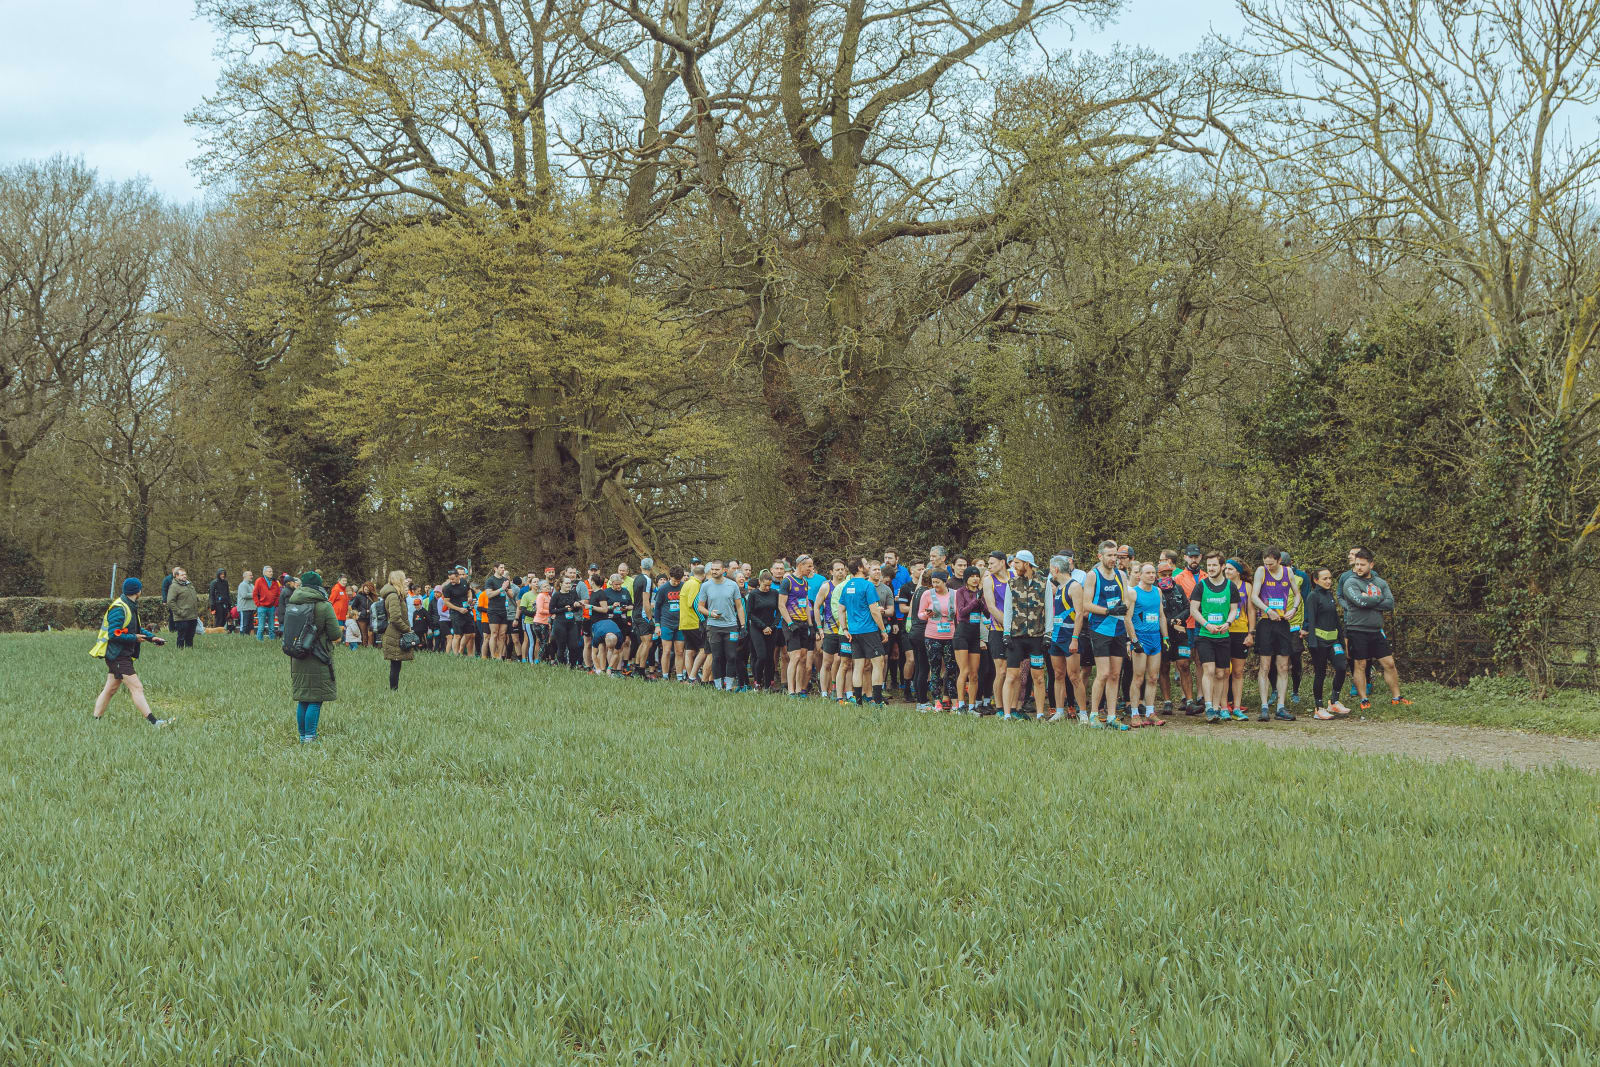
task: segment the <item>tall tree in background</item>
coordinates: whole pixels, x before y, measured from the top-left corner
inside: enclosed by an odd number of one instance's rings
[[[57,157],[43,163],[22,164],[0,171],[0,506],[5,509],[7,530],[16,527],[11,509],[18,466],[50,435],[63,417],[74,414],[85,374],[103,368],[111,345],[124,330],[139,326],[157,251],[143,234],[156,222],[161,205],[145,183],[106,184],[80,161]]]
[[[1379,267],[1402,260],[1424,265],[1478,316],[1484,345],[1468,366],[1487,428],[1476,474],[1483,507],[1479,552],[1503,656],[1519,664],[1540,693],[1550,684],[1547,627],[1578,563],[1593,559],[1600,519],[1600,261],[1596,238],[1600,209],[1600,138],[1592,132],[1593,110],[1600,102],[1600,0],[1280,0],[1243,0],[1250,54],[1293,62],[1297,75],[1261,88],[1283,133],[1248,146],[1267,165],[1277,187],[1315,205],[1313,223],[1351,248],[1367,250]]]

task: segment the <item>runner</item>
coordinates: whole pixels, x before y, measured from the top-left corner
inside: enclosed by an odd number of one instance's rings
[[[141,579],[130,577],[123,581],[121,595],[109,605],[103,617],[96,642],[89,654],[104,661],[108,672],[105,683],[94,704],[93,718],[97,720],[104,716],[112,696],[120,689],[126,689],[137,711],[153,726],[166,727],[176,720],[156,718],[150,706],[135,668],[142,642],[163,646],[166,642],[141,626],[138,605],[142,590]]]
[[[1095,670],[1088,708],[1088,725],[1126,730],[1132,728],[1117,718],[1116,709],[1123,655],[1133,637],[1132,620],[1133,604],[1122,574],[1115,565],[1118,545],[1107,539],[1097,546],[1097,562],[1085,579],[1082,606],[1074,622],[1073,642],[1068,651],[1076,653],[1085,639],[1090,644]],[[1103,704],[1104,720],[1097,716]],[[1086,639],[1081,633],[1086,627],[1088,631]]]
[[[732,691],[737,685],[737,663],[743,647],[738,643],[739,636],[747,627],[747,616],[735,582],[725,576],[722,561],[713,560],[707,566],[707,574],[697,591],[694,604],[697,615],[705,620],[706,640],[711,656],[713,685],[717,688]]]
[[[488,631],[488,658],[496,660],[504,658],[509,624],[506,593],[508,579],[499,573],[506,568],[500,563],[486,582],[484,593],[480,600],[482,612],[487,621]]]
[[[688,661],[679,679],[690,684],[703,682],[702,673],[710,663],[706,651],[706,634],[696,607],[699,591],[704,580],[705,566],[693,559],[688,577],[683,582],[678,602],[680,606],[678,626],[684,645],[683,654]]]
[[[884,665],[884,644],[887,628],[878,588],[871,580],[868,565],[863,558],[857,557],[848,564],[849,574],[837,594],[837,610],[842,610],[845,640],[849,643],[850,673],[848,702],[859,705],[868,701],[879,706],[885,703],[882,692]],[[864,691],[870,673],[871,698],[865,696]]]
[[[632,609],[630,624],[636,647],[634,663],[637,672],[642,675],[647,674],[654,634],[653,617],[654,587],[655,579],[653,558],[646,556],[640,560],[640,570],[625,587],[631,598]]]
[[[657,586],[654,598],[653,618],[661,651],[660,676],[664,679],[686,680],[685,640],[681,625],[682,590],[685,583],[682,566],[674,565],[668,569],[668,580]]]
[[[550,651],[549,656],[553,662],[566,665],[570,669],[577,669],[582,663],[581,604],[577,590],[577,577],[575,569],[567,568],[561,575],[557,589],[552,593],[550,601],[551,625]]]
[[[963,584],[956,589],[955,612],[956,627],[954,647],[958,671],[956,698],[956,711],[979,715],[979,680],[985,651],[982,638],[982,630],[987,617],[981,585],[983,575],[979,569],[969,566],[962,572]]]
[[[475,629],[469,604],[471,596],[465,565],[458,565],[451,570],[450,579],[441,589],[441,609],[448,612],[452,624],[447,644],[447,651],[462,656],[469,654],[471,637]]]
[[[1177,657],[1177,669],[1185,701],[1182,709],[1185,715],[1198,716],[1204,709],[1204,694],[1199,685],[1197,674],[1207,668],[1197,668],[1194,655],[1197,624],[1188,604],[1202,575],[1200,551],[1197,545],[1190,543],[1184,550],[1183,566],[1174,573],[1174,580],[1185,596],[1182,615],[1188,639],[1185,643],[1190,655]]]
[[[1301,595],[1292,572],[1281,563],[1281,549],[1270,545],[1263,553],[1263,563],[1256,569],[1249,596],[1255,618],[1255,645],[1258,658],[1258,683],[1261,699],[1259,721],[1267,722],[1274,718],[1281,721],[1294,721],[1296,716],[1286,708],[1286,692],[1289,674],[1290,636],[1290,617],[1299,617],[1302,611]],[[1276,711],[1269,711],[1269,673],[1276,672]]]
[[[1054,684],[1054,710],[1048,721],[1054,723],[1067,719],[1069,708],[1076,708],[1081,721],[1087,722],[1086,702],[1083,698],[1081,656],[1070,649],[1074,625],[1081,606],[1083,584],[1074,575],[1072,552],[1068,551],[1051,558],[1048,594],[1047,630],[1050,635],[1049,652]]]
[[[1155,706],[1163,653],[1162,634],[1168,629],[1163,593],[1156,587],[1157,571],[1155,564],[1146,562],[1141,565],[1137,584],[1135,588],[1132,618],[1135,642],[1131,642],[1133,686],[1131,692],[1131,701],[1134,707],[1130,727],[1159,726],[1166,724],[1156,714]]]
[[[632,599],[623,586],[624,578],[620,571],[609,576],[604,587],[592,595],[590,600],[592,624],[591,628],[593,673],[612,675],[626,663],[629,649],[629,620],[632,609]]]
[[[1023,709],[1024,674],[1029,674],[1040,708],[1046,700],[1046,678],[1045,665],[1047,636],[1046,623],[1047,594],[1045,581],[1037,572],[1034,557],[1030,550],[1021,549],[1014,556],[1014,572],[1008,587],[1002,622],[1006,652],[1006,673],[1004,717],[1010,720],[1026,719]],[[1035,717],[1043,721],[1045,712],[1038,710]]]
[[[1204,704],[1206,722],[1217,723],[1232,718],[1221,709],[1226,705],[1231,661],[1231,627],[1241,611],[1238,587],[1224,576],[1222,557],[1217,551],[1205,555],[1205,576],[1196,583],[1190,598],[1190,612],[1197,625],[1193,658],[1199,672],[1199,687]]]
[[[802,554],[796,558],[795,573],[785,578],[781,586],[782,594],[779,601],[779,611],[783,624],[787,655],[785,682],[788,695],[794,698],[806,698],[812,669],[812,650],[817,636],[814,628],[809,581],[815,574],[814,562],[809,555]]]
[[[995,678],[993,685],[1002,720],[1007,718],[1005,702],[1007,670],[1005,666],[1006,650],[1004,635],[1004,620],[1009,574],[1005,553],[993,550],[988,556],[987,571],[982,580],[982,588],[987,616],[987,628],[986,639],[988,655],[992,662]]]
[[[957,625],[957,591],[949,589],[947,573],[942,570],[926,571],[930,587],[920,594],[915,617],[921,622],[920,633],[923,643],[923,653],[916,661],[915,688],[918,712],[955,710],[951,692],[956,688],[952,679],[956,666],[952,651]]]
[[[1246,571],[1236,559],[1230,559],[1225,562],[1224,576],[1236,586],[1239,594],[1241,610],[1230,627],[1230,652],[1229,713],[1233,720],[1248,720],[1248,714],[1243,707],[1243,688],[1244,668],[1248,651],[1255,641],[1251,628],[1254,620],[1251,602],[1251,588],[1245,577]]]
[[[1300,700],[1299,691],[1302,679],[1302,662],[1305,601],[1312,586],[1311,580],[1305,571],[1293,566],[1289,552],[1283,551],[1281,561],[1294,577],[1295,586],[1300,596],[1296,609],[1289,617],[1290,639],[1290,703],[1297,706]]]
[[[1372,554],[1365,547],[1355,550],[1351,572],[1342,579],[1336,595],[1344,611],[1344,623],[1350,657],[1354,662],[1355,681],[1362,711],[1370,709],[1368,663],[1378,661],[1391,695],[1391,705],[1411,705],[1411,701],[1401,696],[1399,677],[1389,641],[1383,630],[1383,613],[1394,611],[1395,601],[1387,582],[1372,571]]]
[[[902,694],[908,702],[913,700],[917,679],[920,675],[918,647],[923,643],[918,636],[923,629],[916,617],[917,607],[924,584],[923,577],[927,570],[925,562],[916,561],[907,570],[907,579],[897,584],[896,594],[896,618],[904,637],[901,647],[901,662],[900,666]]]
[[[835,559],[830,565],[830,577],[819,585],[815,601],[822,633],[821,643],[822,661],[819,682],[822,698],[845,703],[845,690],[842,678],[849,665],[845,639],[841,637],[843,620],[837,601],[837,595],[848,576],[845,562]]]
[[[1160,666],[1160,692],[1163,713],[1171,714],[1175,708],[1172,693],[1172,673],[1176,666],[1182,699],[1181,707],[1187,712],[1193,697],[1188,666],[1192,650],[1190,642],[1188,595],[1182,588],[1176,577],[1178,554],[1170,549],[1162,550],[1157,569],[1156,587],[1161,591],[1166,628],[1163,634],[1162,658]]]
[[[774,585],[772,570],[763,570],[757,577],[756,586],[746,593],[746,610],[750,620],[749,633],[754,686],[756,691],[764,693],[776,692],[776,659],[782,637],[778,606],[782,595]]]
[[[1323,567],[1318,569],[1305,603],[1304,620],[1306,642],[1311,651],[1313,671],[1314,718],[1325,721],[1345,717],[1351,713],[1338,699],[1346,673],[1347,662],[1340,627],[1340,620],[1336,600],[1332,591],[1333,575],[1330,568]],[[1324,678],[1331,663],[1333,670],[1332,685],[1327,705],[1323,704]]]

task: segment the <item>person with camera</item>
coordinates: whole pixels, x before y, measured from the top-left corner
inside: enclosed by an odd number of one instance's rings
[[[150,708],[133,662],[138,658],[141,644],[146,642],[162,646],[166,642],[141,626],[137,607],[143,585],[138,577],[129,577],[122,583],[122,595],[111,602],[103,618],[96,643],[90,654],[104,659],[108,673],[105,684],[94,705],[93,716],[96,720],[103,718],[112,697],[118,689],[126,688],[136,708],[151,725],[161,727],[169,726],[175,719],[158,719]]]
[[[308,571],[301,575],[298,587],[285,586],[283,621],[285,652],[289,654],[292,695],[296,703],[297,724],[301,743],[309,743],[315,740],[322,706],[337,699],[336,683],[331,650],[342,638],[342,629],[329,602],[318,571]]]
[[[390,571],[387,583],[377,592],[387,615],[387,624],[381,636],[382,655],[389,665],[389,689],[397,692],[402,665],[413,660],[418,640],[408,620],[405,597],[401,590],[407,589],[407,578],[403,570]]]

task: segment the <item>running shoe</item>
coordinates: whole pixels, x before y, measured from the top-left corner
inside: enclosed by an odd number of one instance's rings
[[[1262,705],[1258,717],[1260,722],[1269,722],[1271,719],[1271,711],[1267,705]]]
[[[1371,703],[1370,699],[1362,699],[1359,703],[1359,709],[1365,711],[1371,709]]]
[[[1057,723],[1063,721],[1066,717],[1065,711],[1057,709],[1046,721],[1049,723]]]
[[[1314,713],[1314,718],[1320,721],[1331,721],[1338,717],[1327,709],[1319,707]]]
[[[1077,721],[1083,725],[1092,725],[1092,722],[1087,712],[1080,710],[1077,716]]]
[[[1249,721],[1249,715],[1240,708],[1234,708],[1232,711],[1232,718],[1236,721]]]
[[[1296,705],[1300,704],[1300,697],[1298,693],[1291,693],[1291,704]]]
[[[929,704],[923,703],[918,703],[916,711],[923,713],[927,713],[933,710]]]
[[[1205,713],[1205,709],[1203,704],[1199,702],[1185,702],[1183,711],[1185,715],[1191,717],[1199,716]]]
[[[1096,716],[1091,716],[1086,723],[1092,728],[1104,728],[1106,723]]]
[[[1410,706],[1414,703],[1405,697],[1400,697],[1398,698],[1393,698],[1389,701],[1392,706]]]
[[[154,720],[152,725],[159,728],[174,725],[176,721],[176,716],[169,718],[162,718]]]
[[[1279,721],[1291,722],[1296,721],[1296,715],[1280,705],[1276,710],[1273,717]]]
[[[1208,723],[1218,723],[1222,721],[1223,717],[1221,713],[1216,708],[1209,708],[1204,711],[1205,718]]]
[[[1105,724],[1107,728],[1122,731],[1129,731],[1132,727],[1127,723],[1122,722],[1120,719],[1113,719]]]
[[[1351,714],[1350,709],[1338,701],[1332,701],[1327,709],[1336,717],[1346,717]]]

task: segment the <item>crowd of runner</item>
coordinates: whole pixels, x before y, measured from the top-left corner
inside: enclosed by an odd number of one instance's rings
[[[780,559],[759,570],[749,562],[692,559],[684,566],[587,567],[514,574],[502,563],[481,577],[458,565],[434,585],[405,578],[401,601],[418,650],[561,666],[606,675],[707,685],[721,690],[882,705],[895,695],[919,709],[1127,729],[1164,725],[1166,714],[1183,713],[1217,723],[1251,718],[1246,662],[1254,655],[1259,721],[1294,720],[1309,655],[1313,717],[1329,721],[1351,713],[1339,697],[1351,662],[1352,697],[1369,708],[1367,665],[1379,664],[1393,703],[1405,704],[1384,623],[1395,602],[1366,549],[1352,548],[1339,575],[1327,566],[1301,570],[1279,548],[1269,546],[1251,566],[1192,544],[1143,561],[1126,545],[1105,541],[1085,571],[1066,550],[1039,564],[1030,550],[951,559],[940,545],[907,565],[890,549],[875,559]],[[221,571],[211,586],[211,610],[260,640],[275,635],[296,582],[265,567],[232,590]],[[370,613],[380,591],[341,575],[326,595],[345,643],[354,648],[374,644]]]

